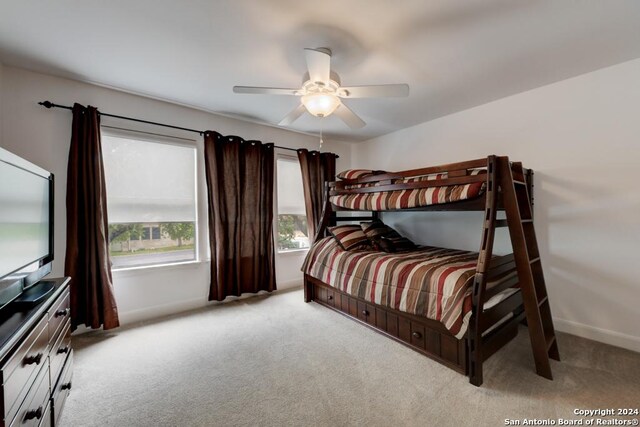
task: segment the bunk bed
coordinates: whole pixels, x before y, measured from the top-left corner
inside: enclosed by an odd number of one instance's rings
[[[510,159],[491,155],[487,158],[398,172],[352,170],[336,182],[326,183],[323,212],[312,247],[303,265],[305,302],[313,301],[337,311],[469,377],[471,383],[479,387],[483,381],[482,363],[517,335],[518,325],[527,322],[537,374],[552,380],[550,359],[560,360],[533,223],[533,171]],[[340,247],[329,233],[329,228],[340,222],[375,221],[383,211],[482,211],[484,216],[479,253],[444,248],[424,247],[401,253],[383,253],[364,247],[348,250]],[[496,228],[508,227],[513,253],[501,256],[492,255]],[[349,210],[350,216],[336,215]]]

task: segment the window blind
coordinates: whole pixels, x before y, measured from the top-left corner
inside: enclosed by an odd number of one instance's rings
[[[102,145],[108,203],[109,223],[122,223],[191,222],[196,220],[195,178],[196,174],[196,151],[194,147],[158,142],[153,142],[126,137],[116,136],[102,133]]]
[[[298,160],[277,159],[277,186],[278,214],[301,215],[306,215],[303,189],[301,172]]]

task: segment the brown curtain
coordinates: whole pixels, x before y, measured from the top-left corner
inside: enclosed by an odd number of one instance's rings
[[[114,296],[108,246],[107,198],[101,147],[100,126],[100,117],[96,108],[74,104],[72,130],[68,164],[66,205],[67,213],[67,235],[65,269],[65,275],[71,277],[71,316],[73,329],[82,324],[95,328],[111,329],[119,326],[118,312]]]
[[[327,181],[335,181],[336,171],[336,155],[333,153],[321,153],[317,151],[309,151],[305,149],[299,149],[298,153],[301,169],[307,221],[308,235],[312,242],[316,234],[318,224],[321,218],[324,198],[324,186]]]
[[[239,296],[243,293],[255,293],[262,290],[271,291],[276,290],[273,228],[274,194],[274,144],[264,144],[258,141],[246,141],[236,136],[223,136],[216,132],[207,131],[204,138],[205,146],[205,167],[208,190],[208,203],[211,258],[211,279],[209,300],[223,301],[229,295]]]

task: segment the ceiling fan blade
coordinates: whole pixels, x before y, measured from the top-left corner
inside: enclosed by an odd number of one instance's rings
[[[305,48],[305,56],[309,73],[309,77],[312,82],[320,82],[326,85],[330,82],[330,64],[331,56],[328,52],[321,50]]]
[[[335,110],[334,114],[346,123],[350,128],[354,129],[358,129],[364,127],[366,123],[350,109],[343,103]]]
[[[278,123],[281,126],[287,126],[291,124],[301,116],[306,110],[306,109],[303,104],[300,104]]]
[[[261,87],[239,86],[233,86],[233,93],[246,94],[255,94],[278,95],[297,95],[298,89],[284,88]]]
[[[406,84],[389,84],[387,85],[377,85],[357,86],[341,87],[338,91],[338,96],[345,98],[355,98],[378,97],[407,97],[409,94],[409,86]]]

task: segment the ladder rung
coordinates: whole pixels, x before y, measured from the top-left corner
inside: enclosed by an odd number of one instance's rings
[[[514,184],[522,185],[526,186],[526,182],[518,180],[513,180]]]
[[[543,299],[538,302],[538,307],[541,307],[544,303],[548,302],[548,296],[545,296]]]
[[[536,262],[540,261],[540,257],[537,257],[532,259],[528,262],[531,264],[535,263]]]
[[[495,221],[495,227],[507,227],[508,225],[508,223],[506,219],[498,219],[496,220]],[[526,223],[533,223],[533,219],[521,219],[521,223],[525,224]]]

